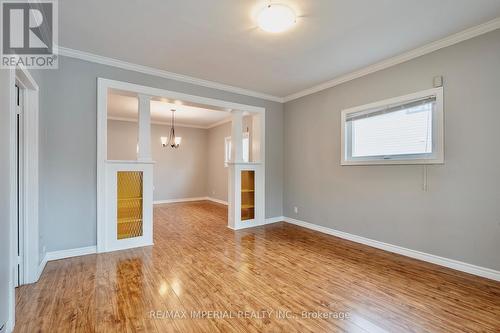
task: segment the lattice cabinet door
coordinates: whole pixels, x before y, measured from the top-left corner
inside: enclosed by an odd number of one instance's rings
[[[108,218],[106,224],[106,246],[105,251],[110,251],[152,245],[152,232],[153,218],[152,214],[153,206],[152,193],[153,189],[152,180],[152,164],[135,162],[123,162],[121,163],[108,163],[107,170],[106,209]]]

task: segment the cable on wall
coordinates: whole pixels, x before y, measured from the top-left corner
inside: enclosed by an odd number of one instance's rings
[[[427,192],[428,188],[428,182],[427,178],[428,174],[428,167],[429,166],[425,165],[423,167],[423,177],[422,190],[425,192]]]

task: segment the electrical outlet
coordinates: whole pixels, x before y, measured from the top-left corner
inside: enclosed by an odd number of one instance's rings
[[[216,193],[216,191],[214,190],[212,190],[212,195],[215,195]]]
[[[297,214],[298,214],[298,207],[296,206],[294,206],[294,213]]]
[[[46,246],[43,246],[42,251],[44,253],[46,253]]]

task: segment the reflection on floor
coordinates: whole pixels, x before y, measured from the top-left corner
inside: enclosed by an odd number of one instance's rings
[[[282,223],[236,232],[227,228],[226,207],[208,202],[187,203],[155,206],[155,246],[151,247],[49,262],[39,283],[18,288],[16,332],[226,332],[231,331],[266,332],[318,332],[322,331],[375,332],[429,331],[434,332],[492,332],[500,330],[500,283],[472,276]]]

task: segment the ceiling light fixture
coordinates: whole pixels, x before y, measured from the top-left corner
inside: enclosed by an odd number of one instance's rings
[[[257,16],[257,20],[258,26],[262,29],[267,32],[276,33],[282,32],[292,27],[296,22],[296,14],[291,8],[286,5],[282,4],[274,4],[270,3],[260,11]]]
[[[171,121],[171,128],[168,140],[168,143],[166,137],[161,137],[162,146],[165,147],[169,146],[172,148],[179,148],[180,144],[181,144],[182,138],[180,137],[176,137],[175,134],[175,109],[171,109],[172,114]]]

